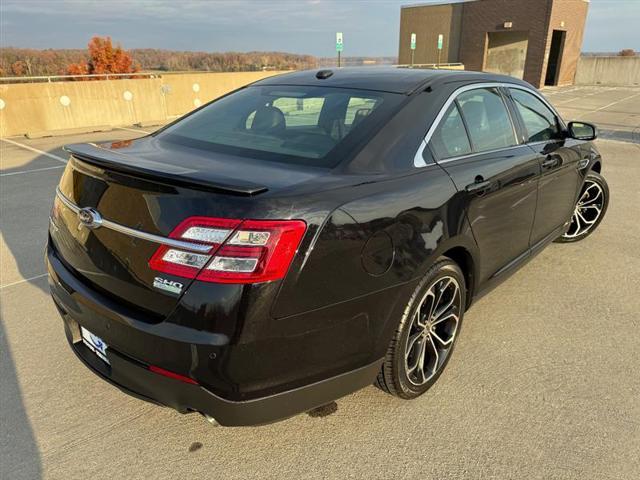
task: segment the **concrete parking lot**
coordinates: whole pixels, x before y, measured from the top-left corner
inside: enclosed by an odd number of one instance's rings
[[[561,113],[566,120],[578,119],[597,124],[600,130],[600,138],[640,143],[640,87],[576,86],[559,88],[555,87],[543,89],[543,92],[547,97]]]
[[[0,223],[0,355],[1,441],[0,479],[149,478],[421,478],[640,479],[640,134],[640,88],[571,87],[544,91],[568,119],[581,119],[599,124],[603,138],[597,142],[604,159],[603,173],[611,187],[609,212],[597,232],[584,241],[569,245],[553,244],[500,287],[474,305],[468,313],[454,356],[442,377],[428,393],[413,402],[401,401],[370,387],[337,401],[337,411],[325,416],[300,415],[276,424],[252,428],[214,428],[198,415],[183,415],[129,397],[85,369],[67,346],[60,319],[49,297],[42,256],[51,201],[66,158],[61,146],[68,143],[133,138],[143,133],[137,128],[74,136],[36,139],[14,138],[0,140]]]

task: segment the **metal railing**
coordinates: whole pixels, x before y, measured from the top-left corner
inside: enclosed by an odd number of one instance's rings
[[[162,76],[161,74],[154,72],[139,72],[135,73],[123,73],[119,74],[115,73],[101,74],[69,75],[32,76],[0,77],[0,84],[5,83],[48,83],[60,81],[71,81],[85,79],[108,80],[122,78],[158,78]]]
[[[453,63],[440,63],[416,64],[410,65],[412,64],[397,64],[392,66],[400,68],[410,68],[433,69],[445,69],[453,67],[461,67],[465,66],[461,63],[455,62]]]
[[[85,80],[105,80],[135,78],[161,78],[168,75],[187,74],[220,73],[227,73],[225,72],[197,71],[169,71],[165,72],[148,72],[126,73],[91,74],[79,75],[60,75],[38,76],[22,76],[0,77],[0,84],[15,83],[46,83]],[[463,63],[444,63],[438,64],[432,63],[430,64],[399,64],[391,66],[401,68],[406,68],[445,69],[453,67],[463,67]],[[357,65],[360,66],[369,66],[367,65]]]

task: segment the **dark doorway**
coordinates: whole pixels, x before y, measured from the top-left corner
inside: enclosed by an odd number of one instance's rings
[[[560,68],[566,33],[566,31],[557,30],[553,30],[551,45],[548,60],[545,80],[544,85],[557,85]]]

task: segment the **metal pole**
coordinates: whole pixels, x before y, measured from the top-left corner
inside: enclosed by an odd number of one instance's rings
[[[439,69],[440,68],[441,58],[441,51],[442,50],[438,49],[438,64],[437,68]]]
[[[336,52],[338,53],[338,61],[337,65],[339,69],[341,65],[341,53],[340,51]]]
[[[413,69],[414,63],[414,54],[415,50],[412,49],[411,52],[411,66]]]

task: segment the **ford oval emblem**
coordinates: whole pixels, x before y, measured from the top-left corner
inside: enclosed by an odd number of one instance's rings
[[[93,229],[100,227],[102,223],[102,218],[98,211],[92,208],[87,207],[79,210],[77,215],[79,220],[82,225],[88,228]]]

